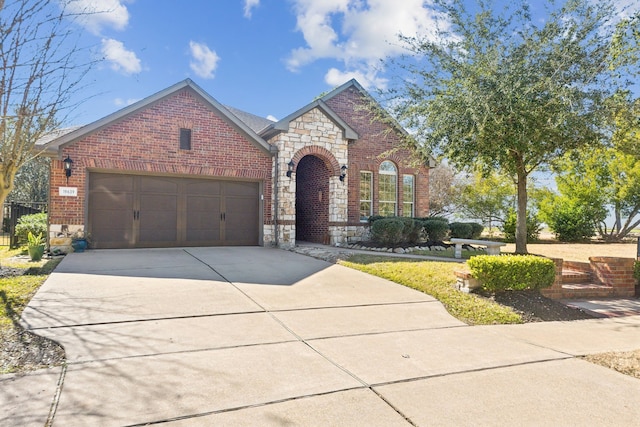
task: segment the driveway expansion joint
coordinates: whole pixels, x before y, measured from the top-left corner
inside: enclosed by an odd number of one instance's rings
[[[128,324],[142,322],[149,322],[171,320],[203,318],[250,314],[256,314],[265,313],[267,310],[254,310],[250,311],[233,312],[223,313],[217,313],[181,316],[175,316],[151,318],[136,319],[112,321],[65,325],[59,325],[44,327],[24,328],[30,331],[45,330],[70,328],[79,327],[96,326],[107,325]]]

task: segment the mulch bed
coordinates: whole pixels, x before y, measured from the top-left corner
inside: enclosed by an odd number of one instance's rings
[[[60,365],[65,362],[65,353],[63,348],[57,343],[49,339],[37,335],[20,327],[15,327],[0,336],[1,343],[0,348],[0,367],[2,372],[23,372]]]
[[[493,294],[481,293],[478,295],[492,300],[502,305],[511,307],[523,317],[524,322],[561,321],[568,321],[588,319],[593,319],[594,317],[585,311],[567,306],[557,301],[542,296],[539,291],[533,290],[526,290],[524,291],[506,291]]]

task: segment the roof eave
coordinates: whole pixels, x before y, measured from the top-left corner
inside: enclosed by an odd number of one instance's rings
[[[80,139],[136,112],[180,90],[187,88],[192,90],[220,113],[238,130],[242,133],[258,147],[267,153],[272,155],[270,145],[226,108],[197,85],[190,79],[186,79],[178,83],[100,119],[65,135],[44,145],[46,152],[59,151],[65,146],[74,142]]]
[[[354,130],[343,120],[323,101],[319,99],[314,101],[275,123],[261,132],[262,137],[269,139],[281,132],[288,132],[291,121],[292,121],[312,110],[318,108],[333,121],[336,125],[342,129],[344,138],[348,140],[357,140],[359,137],[358,133]]]

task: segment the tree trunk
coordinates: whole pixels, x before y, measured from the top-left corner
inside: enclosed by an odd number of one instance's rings
[[[515,236],[516,240],[516,253],[521,254],[527,254],[527,178],[527,174],[523,164],[519,164],[517,170],[517,217],[516,232]]]

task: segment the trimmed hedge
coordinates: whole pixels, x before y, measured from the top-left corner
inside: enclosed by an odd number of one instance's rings
[[[472,231],[471,239],[479,239],[485,227],[481,224],[473,222],[470,222],[472,223],[468,223],[471,225]]]
[[[454,222],[449,225],[451,232],[451,238],[475,239],[479,239],[484,228],[481,224],[470,222],[462,223],[464,222]]]
[[[371,226],[371,236],[373,241],[385,245],[396,245],[402,242],[404,234],[403,232],[405,225],[402,219],[395,217],[386,218],[376,219]]]
[[[467,262],[473,277],[479,280],[482,284],[483,289],[491,291],[537,289],[549,287],[553,284],[555,277],[555,264],[551,259],[529,255],[481,255],[470,258]]]
[[[374,222],[381,219],[387,218],[388,217],[377,215],[373,215],[368,218],[368,222],[370,226],[373,225]]]
[[[449,226],[451,232],[450,234],[452,238],[460,238],[467,239],[471,238],[472,230],[471,226],[467,223],[457,222],[452,222]]]
[[[405,217],[396,217],[403,222],[404,226],[402,233],[402,243],[408,243],[414,245],[418,243],[421,237],[422,233],[423,226],[422,222],[413,218]]]
[[[444,241],[448,237],[449,231],[449,225],[447,220],[436,218],[429,218],[422,221],[423,229],[426,236],[427,240],[437,242]]]

